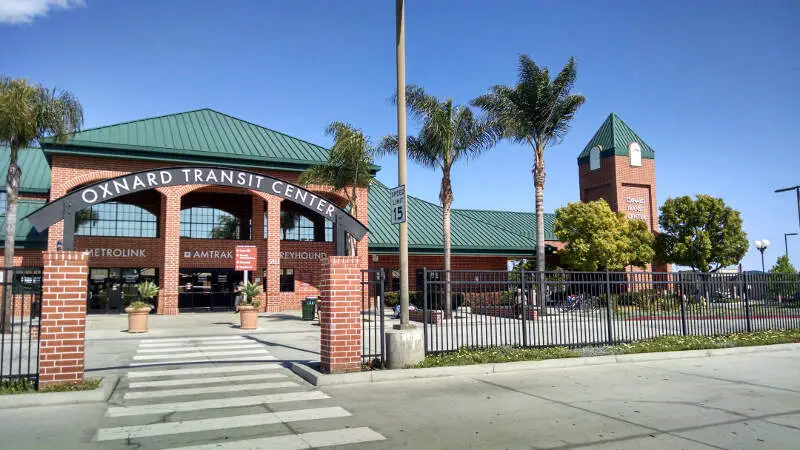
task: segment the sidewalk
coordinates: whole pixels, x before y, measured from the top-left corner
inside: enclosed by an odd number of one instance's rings
[[[129,367],[141,339],[175,338],[197,336],[244,336],[267,345],[271,353],[282,363],[297,362],[308,364],[315,364],[319,362],[319,341],[320,331],[317,321],[302,321],[299,310],[279,313],[260,314],[257,330],[239,330],[239,315],[229,312],[221,313],[183,313],[176,316],[166,316],[150,315],[149,320],[149,333],[127,334],[127,315],[95,315],[87,317],[86,336],[86,363],[85,372],[88,377],[98,377],[108,373],[120,374]]]

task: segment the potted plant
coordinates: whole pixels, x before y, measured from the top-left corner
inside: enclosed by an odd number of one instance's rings
[[[260,306],[260,302],[255,298],[262,293],[261,285],[247,282],[242,290],[244,297],[238,306],[240,315],[240,329],[257,329],[258,310]]]
[[[151,281],[145,281],[137,285],[137,289],[140,299],[131,303],[125,310],[128,315],[128,333],[140,333],[148,331],[148,317],[152,309],[152,304],[149,302],[157,295],[159,290],[158,286]]]

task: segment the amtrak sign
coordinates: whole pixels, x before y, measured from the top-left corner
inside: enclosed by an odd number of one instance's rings
[[[109,201],[121,196],[141,191],[163,187],[183,185],[214,185],[235,187],[258,191],[297,203],[335,223],[337,255],[345,255],[345,233],[350,234],[358,240],[362,239],[368,231],[365,225],[336,205],[301,187],[280,179],[253,172],[229,168],[210,166],[191,166],[189,167],[172,167],[133,173],[100,182],[80,188],[46,205],[27,217],[30,222],[37,231],[41,232],[59,221],[64,220],[64,233],[63,248],[68,250],[73,248],[74,221],[77,212],[98,203]]]

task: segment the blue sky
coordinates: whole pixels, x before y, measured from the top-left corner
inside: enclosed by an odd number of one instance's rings
[[[517,56],[523,52],[555,72],[574,54],[580,66],[576,90],[588,98],[563,142],[547,151],[546,211],[579,199],[576,156],[610,112],[615,112],[656,150],[657,194],[659,205],[669,196],[702,193],[723,197],[728,204],[741,211],[751,247],[744,261],[745,268],[760,268],[760,259],[751,241],[768,238],[767,266],[783,253],[783,233],[799,231],[794,194],[773,194],[776,188],[800,184],[800,12],[798,1],[681,1],[659,2],[619,1],[438,1],[407,0],[407,82],[423,85],[430,93],[465,103],[494,84],[515,82]],[[349,121],[377,139],[396,130],[395,110],[390,101],[395,86],[394,1],[156,1],[116,2],[96,0],[68,1],[69,8],[47,9],[48,0],[31,0],[28,16],[0,4],[0,24],[0,73],[71,90],[83,103],[88,127],[199,108],[208,107],[323,145],[331,144],[323,129],[332,120]],[[504,142],[480,158],[454,169],[455,207],[532,211],[531,150]],[[409,194],[437,203],[440,174],[410,165]],[[383,158],[379,181],[396,185],[396,159]],[[800,262],[800,237],[790,238],[790,254]]]

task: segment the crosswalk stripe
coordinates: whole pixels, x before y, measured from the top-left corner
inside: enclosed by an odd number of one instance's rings
[[[260,350],[245,350],[223,351],[212,351],[208,352],[200,351],[187,352],[179,354],[158,354],[136,355],[132,358],[135,360],[158,360],[173,359],[198,357],[219,356],[242,355],[269,355],[269,352],[263,348]]]
[[[242,356],[234,358],[207,358],[183,360],[171,360],[161,361],[157,360],[153,361],[135,362],[128,365],[134,367],[141,366],[148,366],[168,364],[183,364],[206,363],[235,362],[243,363],[252,362],[258,362],[275,361],[277,358],[273,356],[254,356],[251,355],[247,356]]]
[[[129,382],[128,387],[132,389],[162,387],[171,387],[176,386],[205,384],[263,380],[267,379],[286,378],[287,375],[280,373],[257,373],[259,374],[241,375],[216,377],[198,378],[187,378],[167,380],[133,382]]]
[[[243,336],[231,335],[227,336],[196,336],[192,337],[172,338],[162,338],[144,339],[140,340],[140,344],[149,344],[171,342],[202,341],[234,340],[250,340]]]
[[[126,392],[122,399],[136,399],[155,398],[185,396],[191,395],[221,393],[227,392],[252,391],[263,389],[273,389],[291,387],[297,386],[297,383],[289,381],[283,381],[283,382],[265,383],[235,384],[197,388],[174,389],[164,390],[152,390],[137,392]]]
[[[161,348],[185,346],[208,345],[223,345],[230,344],[228,345],[247,343],[253,343],[258,341],[247,339],[231,339],[229,340],[219,340],[207,341],[199,340],[195,341],[179,342],[152,343],[148,344],[144,343],[140,343],[138,347],[139,349],[148,348]]]
[[[220,366],[214,366],[194,368],[187,368],[160,370],[144,370],[132,371],[127,373],[128,378],[145,378],[169,376],[198,375],[245,372],[280,369],[282,366],[278,363],[269,363],[265,364],[243,364]]]
[[[223,430],[278,423],[304,421],[344,417],[351,416],[349,412],[340,407],[327,407],[276,412],[215,418],[151,424],[147,425],[125,426],[99,429],[95,436],[94,441],[104,441],[170,435],[203,431]]]
[[[277,436],[270,437],[191,446],[169,449],[170,450],[240,450],[249,449],[296,450],[339,445],[354,444],[381,440],[385,440],[385,437],[367,427],[351,428]]]
[[[330,397],[319,391],[303,391],[297,392],[272,394],[266,395],[252,395],[244,397],[234,397],[206,400],[200,400],[181,402],[176,402],[120,407],[109,407],[106,412],[106,417],[117,417],[154,414],[164,414],[176,412],[194,411],[210,409],[226,408],[288,402],[326,399]]]
[[[203,345],[202,347],[194,346],[163,347],[153,348],[139,348],[136,354],[155,353],[180,352],[204,350],[202,351],[225,350],[252,349],[265,349],[264,344],[254,342],[250,344],[240,344],[240,343],[228,345],[215,345],[209,346]]]

